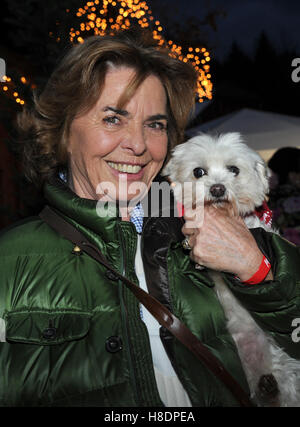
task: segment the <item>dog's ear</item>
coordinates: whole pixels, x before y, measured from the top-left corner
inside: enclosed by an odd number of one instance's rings
[[[255,170],[259,177],[261,182],[262,182],[264,194],[268,194],[269,190],[269,179],[271,175],[271,171],[270,170],[267,166],[265,162],[261,159],[255,163]]]
[[[161,171],[161,175],[164,176],[170,176],[173,169],[173,159],[171,158],[163,168]]]
[[[170,175],[171,169],[171,165],[169,164],[173,161],[171,160],[170,159],[166,165],[165,165],[161,171],[161,175],[163,176],[167,176]]]

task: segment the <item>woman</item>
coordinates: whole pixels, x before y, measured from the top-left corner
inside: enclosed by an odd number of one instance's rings
[[[276,151],[268,163],[269,168],[273,171],[273,179],[278,182],[271,188],[269,204],[273,211],[274,226],[279,230],[282,236],[296,245],[300,246],[300,149],[295,147],[284,147]]]
[[[163,198],[159,211],[153,211],[151,198],[155,184],[163,182],[159,173],[172,146],[180,142],[193,102],[196,77],[192,69],[140,37],[136,39],[124,33],[113,37],[93,37],[73,48],[54,72],[44,92],[36,101],[36,112],[24,114],[20,121],[23,129],[35,136],[32,144],[29,139],[25,149],[28,170],[33,181],[43,183],[45,200],[58,214],[84,234],[102,253],[117,270],[152,294],[179,317],[206,345],[247,392],[248,387],[235,346],[226,329],[224,314],[216,298],[206,271],[195,270],[195,262],[223,271],[233,292],[293,357],[300,357],[298,348],[291,340],[291,320],[300,313],[296,285],[300,272],[294,268],[299,253],[286,242],[275,236],[259,231],[253,236],[240,221],[212,209],[206,210],[203,227],[190,227],[189,217],[184,225],[170,204],[169,215],[162,215],[167,201]],[[126,287],[103,266],[56,232],[39,218],[32,218],[5,233],[0,243],[1,265],[0,314],[6,325],[6,343],[1,345],[1,364],[0,405],[96,406],[238,406],[237,400],[217,378],[165,329],[161,328]],[[273,265],[266,281],[251,287],[242,284],[259,269],[263,252]],[[134,222],[136,210],[140,213],[140,199],[150,200],[150,214],[142,221]],[[181,244],[185,234],[188,238],[191,252],[184,251]],[[98,200],[110,201],[101,205],[108,215],[99,215]]]

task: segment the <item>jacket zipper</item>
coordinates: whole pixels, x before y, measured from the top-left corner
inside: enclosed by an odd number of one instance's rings
[[[188,392],[188,388],[185,379],[181,373],[176,363],[176,358],[175,354],[171,357],[169,350],[164,339],[162,339],[162,334],[169,333],[173,338],[175,340],[174,336],[162,325],[159,330],[160,338],[164,348],[167,356],[177,376],[188,396],[191,402],[191,398]],[[171,298],[171,294],[170,290],[171,284],[170,280],[169,265],[168,258],[170,254],[170,245],[168,248],[166,259],[166,271],[168,279],[168,298],[169,310],[174,314],[173,302]],[[146,218],[146,222],[144,218],[143,230],[144,231],[150,218]],[[143,232],[142,231],[141,247],[142,252],[143,250]]]
[[[174,351],[173,357],[170,357],[168,348],[166,345],[166,343],[162,338],[161,334],[168,332],[168,331],[165,327],[161,327],[160,339],[161,339],[164,348],[174,370],[185,391],[187,394],[191,403],[192,403],[192,401],[189,393],[188,392],[188,385],[184,377],[181,373],[176,362],[176,354],[175,356],[176,351]],[[168,281],[169,287],[168,285],[169,302],[171,311],[174,313],[173,304],[173,302],[171,298],[171,291],[170,289],[172,284],[171,284],[168,259],[170,255],[170,245],[167,252],[166,260],[166,264],[167,268],[166,271],[168,279]],[[175,340],[174,336],[173,335],[173,340]]]
[[[125,288],[120,280],[119,283],[119,295],[122,302],[121,307],[121,311],[122,319],[125,325],[125,330],[127,345],[127,353],[129,362],[132,381],[134,391],[135,399],[137,403],[137,406],[140,406],[140,402],[137,382],[134,363],[134,359],[131,342],[130,338],[128,316],[128,312],[125,303],[124,292]],[[122,234],[120,231],[119,226],[118,228],[119,239],[121,243],[121,267],[122,275],[126,277],[126,257]]]
[[[175,340],[174,336],[164,327],[165,326],[161,326],[159,332],[161,341],[165,350],[166,354],[169,359],[172,366],[177,376],[189,398],[191,402],[192,402],[191,398],[188,392],[188,387],[184,377],[181,373],[176,363],[176,359],[175,352],[172,356],[169,354],[169,350],[164,339],[162,339],[162,335],[166,333],[170,333],[172,337],[173,336],[173,340]],[[171,290],[170,292],[171,284],[168,258],[170,255],[170,246],[169,246],[167,251],[166,260],[166,272],[169,286],[168,287],[168,300],[169,308],[172,313],[174,313],[173,302],[171,298]],[[145,228],[148,221],[144,224],[144,228]]]

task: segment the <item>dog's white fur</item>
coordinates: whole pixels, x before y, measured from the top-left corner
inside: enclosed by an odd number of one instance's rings
[[[268,192],[269,170],[260,156],[243,143],[241,135],[237,133],[229,133],[218,136],[200,134],[178,146],[173,150],[171,159],[163,170],[163,175],[167,175],[174,184],[174,193],[176,198],[181,198],[182,185],[187,182],[201,183],[204,187],[204,201],[213,203],[228,202],[236,206],[239,214],[243,217],[248,228],[262,227],[269,231],[273,231],[270,226],[265,224],[256,216],[251,214],[255,208],[261,206]],[[210,270],[209,272],[214,281],[216,293],[223,307],[227,322],[227,326],[237,346],[238,351],[248,382],[253,400],[260,406],[300,406],[300,362],[292,358],[281,348],[276,344],[273,338],[259,327],[250,314],[233,295],[224,282],[220,273]],[[266,399],[261,395],[258,385],[261,378],[271,373],[276,380],[280,392],[276,397]],[[218,198],[212,195],[210,190],[213,184],[223,184],[226,189],[225,195]],[[184,200],[195,204],[195,186],[193,191],[184,195]],[[206,174],[200,178],[195,178],[193,170],[200,167],[205,170]],[[228,167],[235,166],[239,168],[239,175],[234,174]]]

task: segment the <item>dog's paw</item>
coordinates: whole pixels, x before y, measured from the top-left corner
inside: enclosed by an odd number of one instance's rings
[[[277,381],[273,374],[267,374],[261,376],[258,383],[257,388],[256,395],[260,405],[263,406],[279,406],[279,399],[278,401],[279,394],[279,390]]]

